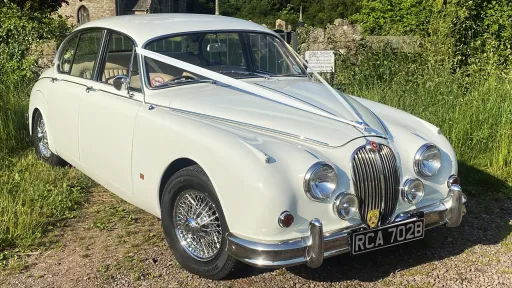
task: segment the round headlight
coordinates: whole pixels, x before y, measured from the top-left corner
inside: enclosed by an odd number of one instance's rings
[[[415,204],[419,202],[423,197],[424,193],[424,186],[422,181],[416,178],[412,179],[410,179],[406,180],[403,186],[402,191],[402,197],[404,201],[410,204]]]
[[[441,166],[441,153],[438,147],[433,144],[429,143],[421,146],[415,155],[414,164],[414,169],[417,175],[425,177],[430,177],[435,176]]]
[[[358,216],[358,201],[356,196],[346,192],[344,192],[337,195],[334,201],[333,206],[333,210],[336,215],[340,218],[346,220]]]
[[[322,161],[323,162],[318,162],[312,165],[306,173],[304,181],[304,189],[306,194],[313,200],[318,201],[329,198],[335,190],[337,185],[337,175],[336,171],[334,167],[327,163]]]

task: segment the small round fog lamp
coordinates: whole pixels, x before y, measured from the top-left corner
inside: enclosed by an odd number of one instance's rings
[[[333,205],[333,210],[336,215],[340,218],[346,220],[356,217],[358,214],[358,201],[356,196],[347,192],[343,192],[338,194],[335,199]]]
[[[410,178],[412,179],[407,179],[404,183],[402,190],[402,197],[404,201],[410,204],[415,204],[419,202],[423,197],[424,193],[424,187],[423,183],[420,179],[416,178]]]

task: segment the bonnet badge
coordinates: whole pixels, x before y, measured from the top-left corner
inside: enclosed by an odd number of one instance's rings
[[[366,146],[367,149],[370,150],[378,151],[379,149],[379,144],[373,141],[369,141]]]

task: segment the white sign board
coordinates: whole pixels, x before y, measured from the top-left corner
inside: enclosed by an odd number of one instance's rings
[[[334,72],[335,62],[335,56],[333,51],[306,51],[305,58],[308,64],[309,69],[313,70],[316,72]]]

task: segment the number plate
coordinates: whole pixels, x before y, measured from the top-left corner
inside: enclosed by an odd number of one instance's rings
[[[424,219],[415,219],[406,221],[376,229],[354,233],[352,234],[351,243],[351,254],[357,254],[374,250],[407,242],[423,238],[424,236]]]

